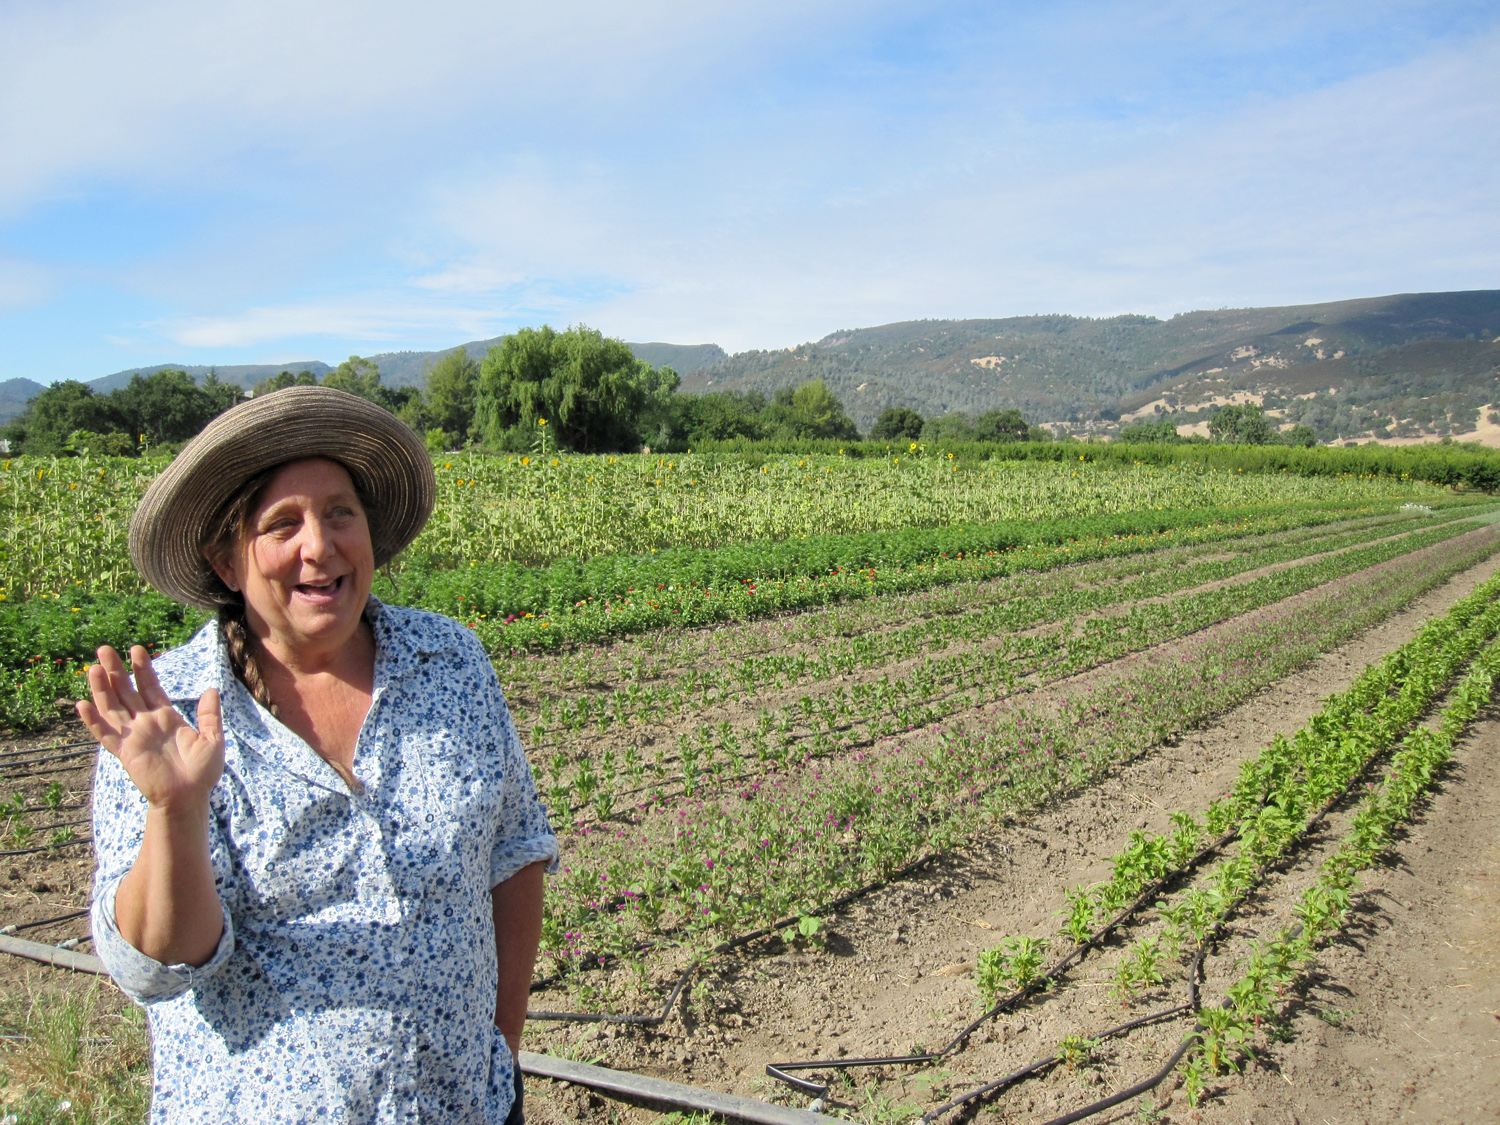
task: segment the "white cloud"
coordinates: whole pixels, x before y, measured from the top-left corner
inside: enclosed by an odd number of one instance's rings
[[[70,183],[130,180],[163,184],[184,177],[255,175],[255,164],[290,162],[321,172],[340,165],[356,177],[367,174],[349,163],[440,144],[488,143],[501,135],[578,119],[607,120],[640,99],[657,100],[703,71],[733,69],[793,27],[818,26],[861,6],[857,0],[770,0],[730,7],[679,0],[644,0],[628,5],[588,0],[541,5],[509,0],[430,0],[419,7],[393,0],[258,0],[254,4],[206,5],[186,0],[35,0],[8,4],[0,17],[0,211],[23,207]]]
[[[414,334],[447,331],[467,339],[495,334],[494,325],[506,323],[506,312],[483,308],[443,308],[405,302],[382,295],[371,295],[342,302],[312,302],[271,307],[254,307],[234,314],[181,318],[158,322],[148,326],[172,342],[194,348],[241,348],[300,338],[321,338],[378,343],[399,342]]]
[[[1104,314],[1327,299],[1409,289],[1491,286],[1500,260],[1500,159],[1487,139],[1500,97],[1500,37],[1492,36],[1409,63],[1256,106],[1085,159],[1019,160],[1008,175],[1003,157],[982,154],[967,173],[819,198],[792,189],[806,156],[805,137],[783,138],[780,166],[764,150],[734,154],[731,164],[677,179],[629,180],[610,168],[527,161],[494,178],[444,188],[431,216],[436,238],[463,245],[466,269],[518,273],[575,296],[566,313],[631,339],[715,340],[727,347],[783,346],[842,327],[923,316],[977,316],[1052,311]],[[743,173],[753,168],[759,196],[745,195]]]

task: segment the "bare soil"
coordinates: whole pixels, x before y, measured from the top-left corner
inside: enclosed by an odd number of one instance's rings
[[[1230,787],[1239,765],[1277,733],[1292,734],[1362,671],[1500,568],[1495,559],[1463,573],[1391,618],[1175,745],[1157,747],[1095,787],[1053,805],[962,855],[866,897],[831,918],[826,950],[791,948],[774,939],[717,963],[703,995],[656,1030],[532,1023],[529,1047],[715,1089],[805,1106],[811,1100],[765,1078],[767,1062],[896,1055],[941,1045],[981,1010],[973,970],[977,955],[1007,934],[1053,937],[1068,887],[1108,877],[1107,861],[1133,829],[1164,830],[1169,809],[1200,811]],[[1242,1075],[1220,1077],[1197,1111],[1167,1084],[1147,1105],[1167,1121],[1474,1121],[1494,1119],[1500,1071],[1483,1063],[1500,1052],[1500,943],[1492,924],[1500,883],[1495,827],[1500,809],[1500,722],[1491,719],[1466,741],[1442,791],[1387,867],[1367,877],[1357,925],[1325,955],[1312,989],[1294,1008],[1291,1042],[1275,1044]],[[1181,1001],[1183,972],[1127,1006],[1111,990],[1108,972],[1119,958],[1119,943],[1087,959],[1063,989],[977,1033],[967,1048],[936,1068],[888,1067],[851,1071],[853,1086],[835,1084],[825,1111],[876,1122],[922,1110],[1053,1052],[1066,1034],[1086,1035]],[[1041,1122],[1125,1087],[1159,1068],[1190,1026],[1182,1018],[1102,1044],[1088,1065],[1058,1069],[948,1118]],[[1341,826],[1338,813],[1292,869],[1268,886],[1210,969],[1206,997],[1230,979],[1235,952],[1252,938],[1270,935]],[[532,1080],[527,1108],[536,1122],[634,1114],[654,1117],[560,1084]],[[1133,1104],[1096,1120],[1123,1120],[1138,1112]]]
[[[1291,734],[1362,671],[1500,569],[1496,558],[1454,578],[1394,616],[1175,745],[1155,747],[1103,781],[997,833],[968,851],[862,898],[828,920],[825,948],[797,947],[773,938],[714,962],[686,1003],[657,1030],[533,1022],[527,1047],[715,1089],[803,1106],[810,1100],[766,1079],[767,1062],[891,1055],[940,1046],[981,1010],[973,971],[977,955],[1011,933],[1053,938],[1067,888],[1108,877],[1107,861],[1133,829],[1164,830],[1170,809],[1200,811],[1228,789],[1240,764],[1276,733]],[[1484,1121],[1500,1119],[1500,858],[1500,715],[1491,714],[1464,743],[1440,790],[1384,867],[1365,878],[1355,924],[1322,957],[1319,970],[1292,1008],[1290,1041],[1272,1044],[1240,1074],[1218,1078],[1209,1099],[1196,1111],[1168,1084],[1147,1102],[1165,1121],[1284,1122]],[[1126,1005],[1109,987],[1118,944],[1085,960],[1065,987],[984,1028],[942,1066],[852,1070],[850,1084],[835,1083],[825,1110],[879,1124],[903,1118],[1054,1051],[1064,1035],[1096,1031],[1179,1001],[1182,973]],[[1060,1068],[944,1120],[1043,1121],[1130,1084],[1159,1067],[1188,1028],[1180,1018],[1103,1044],[1078,1068]],[[0,926],[41,921],[87,905],[93,863],[85,846],[0,858]],[[1339,825],[1337,813],[1326,832],[1236,920],[1234,936],[1210,968],[1207,995],[1228,979],[1237,949],[1274,931],[1295,891]],[[87,757],[57,763],[58,773],[6,782],[4,751],[53,746],[80,738],[78,725],[62,722],[39,739],[0,745],[0,798],[21,791],[30,810],[43,804],[47,785],[61,781],[64,806],[86,803],[93,762]],[[649,1122],[658,1112],[609,1101],[576,1087],[532,1078],[526,1105],[532,1121]],[[0,995],[9,1000],[54,980],[82,990],[91,982],[12,958],[0,958]],[[87,935],[87,918],[22,931],[19,936],[50,942]],[[1133,1119],[1132,1104],[1096,1121]],[[86,819],[86,811],[59,810],[55,821]],[[40,828],[54,819],[34,812],[26,820]]]

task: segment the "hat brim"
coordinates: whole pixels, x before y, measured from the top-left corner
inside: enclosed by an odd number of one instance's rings
[[[233,407],[210,422],[148,488],[131,521],[128,547],[134,564],[148,584],[177,601],[211,610],[225,603],[225,591],[203,554],[204,541],[220,511],[250,478],[284,463],[323,457],[343,465],[372,506],[371,535],[376,566],[389,562],[418,535],[431,513],[437,496],[433,464],[422,442],[406,424],[376,404],[343,391],[321,387],[293,387],[279,390]]]

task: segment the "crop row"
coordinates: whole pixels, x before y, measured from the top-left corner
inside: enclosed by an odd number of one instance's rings
[[[585,826],[565,839],[564,870],[549,888],[543,940],[548,955],[564,966],[611,953],[633,964],[665,937],[699,948],[719,936],[810,911],[823,901],[893,872],[924,853],[941,852],[970,839],[997,819],[1090,779],[1169,733],[1207,719],[1497,548],[1500,536],[1489,531],[1369,570],[1280,613],[1250,619],[1071,699],[1018,704],[979,716],[959,730],[882,741],[865,751],[809,765],[795,774],[773,774],[716,794],[687,799],[624,819]]]
[[[940,721],[950,715],[1031,689],[1298,594],[1328,581],[1452,538],[1468,528],[1436,528],[1309,561],[1241,583],[1156,603],[1134,604],[1117,616],[1090,618],[1077,630],[1068,622],[1054,632],[1003,636],[958,653],[923,657],[904,673],[802,697],[796,704],[762,712],[751,729],[738,730],[728,721],[701,724],[679,737],[674,757],[659,744],[655,763],[645,761],[631,744],[616,758],[612,751],[569,755],[559,748],[544,757],[546,794],[556,809],[589,805],[601,819],[614,811],[619,786],[628,784],[633,800],[650,791],[660,800],[665,786],[682,785],[690,795],[702,784],[737,784],[747,761],[765,768],[785,767],[873,741],[889,734]],[[663,697],[632,684],[606,698],[615,709],[582,709],[591,697],[583,696],[567,710],[573,731],[590,724],[606,730],[613,720],[640,713],[663,718]],[[672,683],[671,703],[681,711],[722,704],[749,694],[755,684],[707,673],[691,681],[686,676]],[[543,723],[537,722],[531,732],[534,750],[545,748]],[[853,669],[836,663],[810,666],[831,676]]]
[[[509,459],[465,454],[438,461],[439,503],[427,528],[409,550],[408,561],[436,570],[506,562],[537,564],[563,558],[638,555],[684,546],[712,549],[759,540],[779,542],[821,535],[1078,518],[1125,513],[1294,504],[1440,502],[1453,496],[1442,488],[1400,479],[1302,478],[1285,473],[1255,474],[1214,471],[1191,465],[1163,469],[1147,466],[1103,467],[1084,460],[1067,464],[1017,463],[965,469],[936,459],[855,461],[839,456],[774,459],[754,467],[737,458],[690,455],[665,460],[642,455]],[[79,587],[95,592],[136,593],[142,588],[125,551],[129,519],[145,487],[167,463],[161,459],[20,458],[0,463],[0,598],[13,601],[49,594],[66,595]]]
[[[541,748],[545,730],[579,732],[592,727],[605,731],[642,718],[656,721],[689,710],[741,700],[768,689],[821,681],[966,643],[987,643],[1000,635],[1047,625],[1058,635],[1043,640],[1043,649],[1054,656],[1067,643],[1075,620],[1120,605],[1160,597],[1239,575],[1249,570],[1280,565],[1316,554],[1327,554],[1392,536],[1391,526],[1381,523],[1333,535],[1304,538],[1274,546],[1257,543],[1257,549],[1175,566],[1156,566],[1130,580],[1117,573],[1110,582],[1082,583],[1078,570],[1055,572],[1023,589],[1003,584],[970,585],[964,597],[965,611],[836,639],[811,651],[780,651],[748,656],[718,668],[688,667],[681,676],[647,686],[638,676],[624,688],[611,693],[570,693],[559,698],[543,697],[538,701],[532,731],[532,749]],[[1473,529],[1472,523],[1450,527],[1450,534]]]
[[[1226,990],[1228,1005],[1221,1013],[1200,1012],[1199,1019],[1207,1031],[1202,1044],[1203,1064],[1211,1075],[1222,1065],[1231,1065],[1265,1020],[1275,1018],[1288,992],[1315,962],[1318,948],[1341,929],[1352,906],[1351,891],[1355,889],[1359,872],[1373,865],[1448,761],[1459,737],[1492,697],[1500,674],[1500,643],[1492,643],[1473,663],[1434,727],[1419,727],[1408,734],[1384,778],[1361,800],[1343,840],[1322,864],[1316,881],[1302,893],[1293,911],[1299,922],[1264,942],[1255,944],[1245,959],[1243,972]],[[1202,1084],[1201,1070],[1192,1059],[1183,1068],[1189,1089]]]
[[[1199,1052],[1183,1064],[1189,1104],[1196,1105],[1205,1076],[1230,1063],[1276,1005],[1277,996],[1347,910],[1356,869],[1369,864],[1491,690],[1500,664],[1500,581],[1498,576],[1453,607],[1446,617],[1428,623],[1414,639],[1364,672],[1349,689],[1328,699],[1320,713],[1290,739],[1278,736],[1255,758],[1243,764],[1233,792],[1209,806],[1203,825],[1181,809],[1170,816],[1174,828],[1165,834],[1131,833],[1127,846],[1112,859],[1112,878],[1099,886],[1074,888],[1059,936],[1073,951],[1044,972],[1048,941],[1025,937],[1010,937],[979,956],[979,986],[992,1013],[1059,979],[1061,973],[1137,912],[1157,891],[1191,873],[1201,860],[1235,841],[1237,852],[1185,891],[1155,903],[1166,929],[1153,939],[1140,939],[1121,952],[1112,975],[1121,998],[1165,984],[1165,975],[1191,953],[1193,975],[1226,917],[1379,758],[1406,736],[1385,787],[1367,797],[1351,820],[1346,841],[1323,866],[1323,875],[1296,908],[1302,925],[1254,948],[1222,1007],[1198,1006],[1195,980],[1189,981]],[[1472,660],[1472,671],[1452,696],[1437,731],[1413,726]],[[1004,1083],[991,1083],[926,1115],[928,1120]],[[1069,1036],[1054,1062],[1091,1045],[1081,1036]]]
[[[70,597],[39,597],[23,603],[0,604],[0,724],[28,727],[44,724],[55,712],[55,700],[75,698],[81,689],[80,671],[100,644],[142,643],[156,653],[185,640],[202,622],[204,616],[152,592],[130,595],[79,592]],[[1076,558],[1127,556],[1145,549],[1145,536],[1072,541],[1058,550],[1015,551],[978,560],[937,558],[928,566],[886,572],[881,583],[863,582],[843,593],[847,597],[874,597],[886,586],[911,588],[962,580],[981,570],[1014,570],[1029,566],[1043,568]],[[920,556],[921,549],[992,543],[1013,535],[1012,527],[909,536],[865,537],[851,545],[829,536],[805,550],[801,546],[781,556],[780,566],[821,565],[829,558],[882,551],[897,557]],[[1315,527],[1336,514],[1317,510],[1282,510],[1239,523],[1198,525],[1190,519],[1168,517],[1167,525],[1180,528],[1178,539],[1205,542],[1245,535],[1258,528]],[[1052,533],[1119,530],[1155,524],[1123,519],[1052,524]],[[744,608],[745,613],[767,613],[783,607],[781,602],[763,595]],[[827,600],[827,594],[810,595],[802,589],[801,600]],[[1410,518],[1399,511],[1376,519]],[[531,628],[532,636],[546,636],[545,628]],[[767,584],[750,582],[748,588],[766,590]],[[406,602],[442,609],[410,597]],[[1174,537],[1165,534],[1155,541],[1172,542]],[[558,628],[553,635],[562,638],[568,630]],[[1195,519],[1218,513],[1191,513]],[[506,645],[523,638],[506,636]],[[848,581],[835,574],[829,582]],[[497,642],[490,636],[492,652]]]
[[[791,656],[820,651],[855,636],[872,638],[937,618],[958,618],[990,605],[1131,582],[1158,571],[1176,571],[1212,556],[1222,558],[1267,550],[1278,551],[1297,544],[1329,543],[1340,537],[1381,526],[1395,531],[1455,517],[1459,511],[1434,516],[1411,510],[1284,528],[1279,518],[1209,525],[1175,533],[1150,552],[1103,555],[1047,565],[1057,555],[1036,558],[1036,567],[1000,577],[938,585],[921,590],[861,599],[831,601],[812,612],[784,613],[703,629],[677,628],[636,635],[627,643],[575,646],[552,652],[516,651],[495,655],[495,666],[514,708],[530,712],[542,697],[598,690],[631,680],[644,684],[689,675],[704,668],[772,655]]]

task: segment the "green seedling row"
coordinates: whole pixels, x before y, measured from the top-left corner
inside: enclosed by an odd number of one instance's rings
[[[1122,679],[1054,714],[1044,708],[1017,707],[958,731],[887,743],[786,774],[775,773],[603,824],[586,824],[564,840],[563,869],[549,888],[543,945],[549,959],[564,969],[613,955],[648,976],[640,951],[670,941],[696,950],[779,919],[814,914],[821,903],[891,874],[920,857],[960,846],[1005,818],[1091,780],[1172,730],[1184,729],[1249,696],[1331,644],[1335,644],[1494,550],[1489,540],[1447,546],[1297,607]],[[611,996],[597,991],[575,995],[577,1004],[603,1005]]]
[[[652,762],[631,744],[617,753],[568,755],[558,748],[538,756],[544,791],[556,810],[590,808],[602,819],[612,814],[620,797],[628,795],[634,803],[662,798],[679,785],[691,796],[704,786],[739,783],[748,764],[763,770],[786,767],[841,752],[900,731],[941,721],[951,715],[1040,686],[1306,591],[1331,580],[1454,537],[1469,529],[1461,526],[1439,528],[1321,558],[1240,584],[1155,604],[1137,605],[1118,616],[1090,619],[1081,630],[1066,625],[1042,635],[990,637],[1003,626],[984,620],[975,634],[985,645],[951,655],[925,657],[909,672],[804,698],[794,705],[762,712],[754,729],[737,730],[727,722],[700,725],[679,737],[675,750],[659,743]],[[742,698],[765,686],[744,680],[728,689],[708,673],[693,680],[683,678],[651,697],[635,684],[607,698],[615,710],[601,709],[594,724],[601,731],[631,716],[631,695],[644,701],[639,712],[662,718],[664,696],[675,704],[676,712]],[[817,668],[829,677],[859,668],[834,648]],[[568,712],[572,733],[581,732],[596,714],[583,697]],[[950,618],[933,624],[961,640],[968,623]],[[534,745],[545,737],[546,724],[538,720],[530,730]]]

